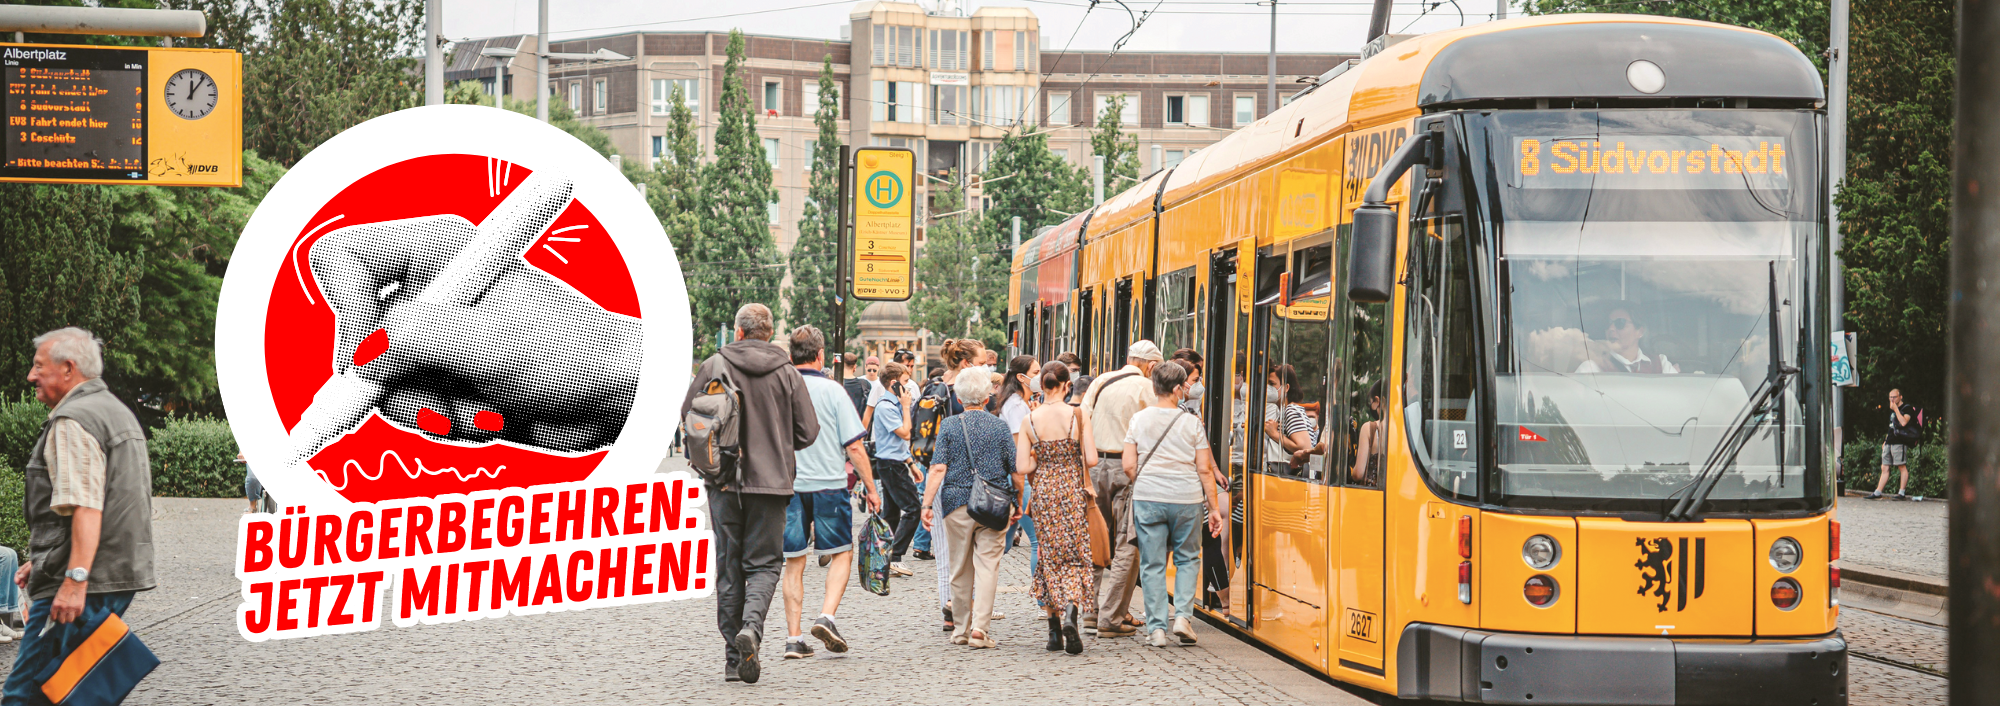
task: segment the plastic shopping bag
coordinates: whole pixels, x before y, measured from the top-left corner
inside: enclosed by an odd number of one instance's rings
[[[859,561],[856,562],[861,586],[866,590],[877,595],[886,596],[890,595],[890,561],[889,554],[893,533],[887,522],[878,515],[870,515],[858,537]]]

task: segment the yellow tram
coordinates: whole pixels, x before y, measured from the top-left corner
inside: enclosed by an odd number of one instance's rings
[[[1077,351],[1093,374],[1115,369],[1133,339],[1199,351],[1208,380],[1201,407],[1220,462],[1231,469],[1233,530],[1207,548],[1200,609],[1221,623],[1333,678],[1403,697],[1493,703],[1704,704],[1845,704],[1847,649],[1836,627],[1839,537],[1829,391],[1823,89],[1814,65],[1781,38],[1737,27],[1649,16],[1563,15],[1494,22],[1372,46],[1269,116],[1018,247],[1009,303],[1016,351],[1044,358]]]

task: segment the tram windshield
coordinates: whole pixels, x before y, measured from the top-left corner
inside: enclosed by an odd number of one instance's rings
[[[1496,113],[1487,125],[1487,143],[1500,179],[1495,275],[1498,322],[1495,391],[1498,477],[1488,496],[1507,505],[1574,510],[1653,511],[1686,489],[1773,366],[1773,358],[1810,371],[1768,416],[1710,497],[1718,510],[1807,509],[1808,477],[1822,462],[1808,458],[1810,419],[1800,391],[1815,384],[1811,362],[1801,362],[1800,322],[1818,314],[1819,224],[1816,116],[1796,111],[1606,111]],[[1778,341],[1772,340],[1774,288]]]

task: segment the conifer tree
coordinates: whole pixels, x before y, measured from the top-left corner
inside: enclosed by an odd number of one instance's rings
[[[815,123],[818,129],[807,196],[799,224],[799,236],[790,253],[792,280],[788,298],[787,324],[793,326],[808,324],[817,326],[832,339],[836,297],[847,295],[838,287],[836,251],[838,231],[840,163],[839,158],[841,141],[836,123],[840,98],[831,63],[831,56],[826,56],[819,79],[819,105],[815,107]],[[849,306],[858,310],[855,301]]]
[[[694,313],[697,341],[733,323],[734,311],[743,303],[760,302],[782,310],[778,297],[785,266],[771,235],[773,204],[776,200],[771,168],[756,131],[756,116],[746,84],[744,61],[746,41],[740,30],[732,30],[728,44],[714,145],[715,159],[703,169],[700,187],[704,216],[701,234],[694,240],[688,262],[688,289]]]
[[[1107,102],[1105,109],[1098,117],[1096,128],[1091,137],[1093,155],[1105,157],[1105,192],[1107,197],[1129,187],[1139,177],[1138,148],[1136,135],[1123,131],[1122,115],[1125,99],[1124,95],[1113,95]],[[1126,180],[1117,179],[1122,175]]]
[[[669,97],[671,108],[665,139],[665,152],[655,163],[655,180],[659,188],[648,190],[648,201],[662,225],[685,271],[689,264],[694,238],[700,231],[702,219],[700,185],[702,178],[694,113],[686,101],[680,86],[676,83]]]

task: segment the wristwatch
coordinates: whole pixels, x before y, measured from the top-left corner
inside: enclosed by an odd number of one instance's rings
[[[82,567],[73,567],[64,575],[69,579],[81,583],[86,582],[89,577],[89,569]]]

